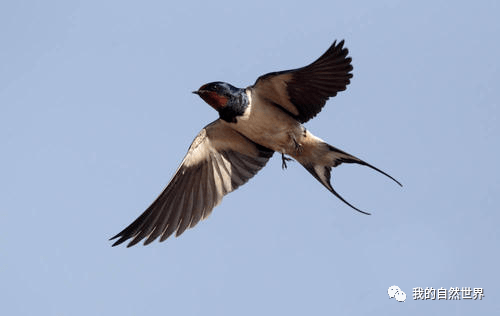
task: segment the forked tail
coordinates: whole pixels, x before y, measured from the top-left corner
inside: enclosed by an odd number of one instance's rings
[[[369,215],[371,214],[359,209],[348,202],[340,195],[335,191],[330,182],[331,174],[331,168],[336,167],[342,163],[355,163],[369,167],[375,170],[391,179],[401,186],[403,185],[390,175],[358,158],[321,141],[308,148],[304,151],[308,153],[307,155],[299,155],[295,158],[321,183],[338,198],[346,204],[357,211]]]

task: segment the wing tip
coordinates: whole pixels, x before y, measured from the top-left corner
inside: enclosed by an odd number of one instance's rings
[[[125,241],[123,238],[123,237],[115,241],[114,242],[111,246],[112,247],[118,246],[119,245]],[[115,236],[109,239],[109,241],[113,240],[119,237],[119,235],[118,235],[116,236]]]

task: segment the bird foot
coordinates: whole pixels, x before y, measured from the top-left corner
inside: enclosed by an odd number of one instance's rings
[[[283,170],[287,168],[287,163],[285,162],[289,161],[293,161],[293,159],[286,157],[285,156],[282,152],[282,168]]]
[[[295,147],[295,152],[296,150],[297,154],[299,154],[303,151],[303,147],[300,143],[299,144],[293,136],[292,139],[294,143]]]

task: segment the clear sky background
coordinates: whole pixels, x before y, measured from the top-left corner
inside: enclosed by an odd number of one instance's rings
[[[1,1],[0,6],[0,309],[2,315],[428,315],[492,315],[500,313],[499,241],[500,167],[500,92],[500,6],[497,1],[246,1]],[[209,218],[179,237],[146,246],[112,248],[108,239],[134,220],[158,195],[176,170],[193,138],[203,126],[217,118],[217,113],[191,92],[207,82],[222,80],[240,87],[249,86],[263,73],[304,66],[320,56],[335,39],[345,39],[353,60],[353,78],[347,90],[328,102],[323,111],[306,125],[314,134],[388,172],[403,183],[403,188],[364,166],[343,166],[333,171],[333,185],[346,199],[373,216],[359,214],[335,198],[295,161],[283,172],[279,155],[275,155],[263,170],[247,184],[225,198]],[[483,301],[413,301],[413,287],[458,287],[485,288]],[[396,284],[409,296],[404,304],[388,299],[387,288]]]

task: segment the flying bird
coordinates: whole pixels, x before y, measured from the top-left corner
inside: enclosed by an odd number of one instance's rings
[[[127,247],[133,246],[145,238],[144,246],[159,238],[162,242],[175,232],[177,236],[207,217],[226,195],[245,183],[264,167],[275,151],[281,153],[283,170],[287,167],[288,155],[297,161],[334,195],[355,210],[367,214],[349,203],[335,191],[330,182],[331,169],[343,163],[355,163],[369,167],[385,175],[400,185],[398,181],[383,171],[354,156],[328,144],[314,135],[302,125],[318,114],[329,98],[346,89],[352,77],[351,59],[343,41],[334,42],[324,54],[308,66],[296,69],[269,73],[259,77],[254,84],[246,88],[238,88],[224,82],[212,82],[201,86],[195,93],[218,112],[219,118],[203,128],[191,144],[183,161],[166,187],[153,203],[131,224],[111,239],[117,239],[113,246],[131,239]]]

